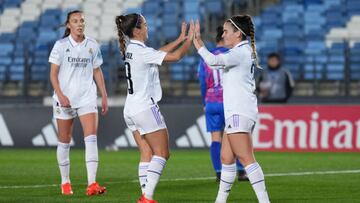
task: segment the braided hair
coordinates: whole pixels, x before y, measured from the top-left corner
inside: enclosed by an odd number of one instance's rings
[[[247,38],[248,35],[249,37],[251,42],[252,52],[252,59],[254,59],[255,63],[256,66],[259,67],[256,49],[255,30],[255,28],[252,19],[250,15],[235,15],[237,16],[232,16],[227,22],[231,23],[234,29],[240,31],[242,35],[242,38],[243,40]]]
[[[132,38],[133,36],[133,29],[136,28],[141,28],[141,22],[142,20],[141,15],[134,13],[132,13],[132,14],[116,16],[115,20],[117,27],[117,32],[119,39],[118,39],[121,52],[125,60],[126,37],[127,38]]]

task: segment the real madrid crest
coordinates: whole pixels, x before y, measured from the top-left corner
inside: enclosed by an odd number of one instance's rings
[[[91,54],[93,54],[93,51],[91,47],[89,50],[90,55]]]

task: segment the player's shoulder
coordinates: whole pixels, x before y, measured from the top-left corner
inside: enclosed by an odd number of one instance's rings
[[[67,37],[60,39],[55,42],[55,45],[58,46],[64,46],[68,41],[69,43],[69,41],[68,37]]]
[[[228,52],[230,50],[228,48],[224,47],[217,47],[209,51],[212,53],[216,55]]]
[[[128,45],[128,48],[135,49],[141,49],[139,50],[150,48],[145,45],[146,44],[135,42],[130,41]]]
[[[87,42],[85,43],[95,46],[99,46],[99,42],[98,44],[97,40],[94,39],[94,38],[86,36],[86,38]]]

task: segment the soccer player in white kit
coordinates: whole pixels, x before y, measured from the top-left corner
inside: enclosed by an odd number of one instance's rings
[[[139,14],[134,13],[132,14],[117,16],[116,21],[121,52],[125,60],[126,77],[128,84],[128,92],[124,108],[124,118],[128,128],[132,131],[141,154],[139,169],[139,179],[143,194],[138,201],[138,203],[156,203],[153,199],[153,194],[169,156],[169,142],[168,133],[164,119],[157,104],[161,99],[162,95],[162,91],[159,78],[159,66],[164,62],[174,62],[180,60],[185,54],[191,44],[194,33],[194,24],[192,21],[187,38],[186,33],[186,24],[182,23],[182,31],[178,39],[162,47],[158,50],[148,47],[144,44],[148,37],[148,30],[145,18]]]
[[[61,178],[61,186],[62,194],[67,195],[72,195],[73,193],[69,176],[70,168],[69,154],[74,118],[78,116],[83,129],[85,146],[85,156],[88,181],[88,185],[86,193],[88,196],[101,194],[106,191],[105,187],[100,186],[96,181],[96,176],[98,164],[97,131],[98,120],[97,99],[97,85],[102,96],[102,114],[105,115],[108,110],[107,97],[103,75],[100,66],[103,62],[99,44],[94,40],[84,35],[85,22],[83,12],[76,10],[68,13],[66,23],[66,29],[63,38],[56,42],[49,56],[49,61],[51,65],[50,78],[54,91],[53,114],[57,121],[59,140],[57,150],[57,158],[60,170]]]
[[[224,69],[223,76],[223,93],[225,121],[225,134],[223,138],[223,142],[221,154],[222,158],[222,166],[221,177],[216,203],[225,203],[226,201],[236,176],[236,171],[235,158],[238,158],[244,166],[249,179],[257,198],[260,203],[268,203],[269,199],[265,184],[263,171],[260,166],[256,161],[253,152],[253,148],[251,135],[253,131],[257,117],[258,112],[257,103],[257,98],[255,94],[255,90],[254,69],[257,67],[254,26],[250,15],[236,15],[227,20],[224,24],[224,30],[223,37],[225,46],[230,49],[228,52],[217,55],[215,55],[208,51],[201,39],[200,32],[200,25],[198,21],[195,26],[195,37],[193,41],[198,53],[211,68],[219,68]],[[251,44],[247,41],[249,36]]]

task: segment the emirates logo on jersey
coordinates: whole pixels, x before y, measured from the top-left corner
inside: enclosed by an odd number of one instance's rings
[[[84,58],[76,57],[78,58],[68,57],[68,62],[71,63],[71,66],[77,68],[85,68],[91,61],[91,59],[89,58]]]

